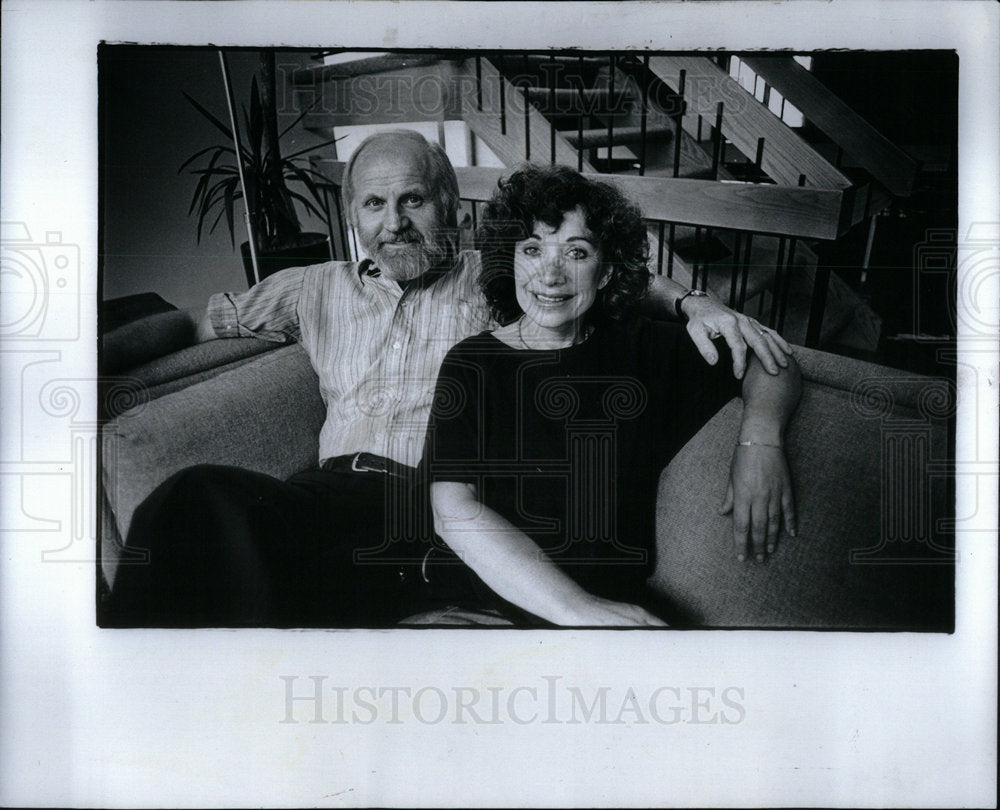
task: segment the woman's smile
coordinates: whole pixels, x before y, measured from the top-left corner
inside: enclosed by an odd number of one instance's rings
[[[545,345],[577,342],[584,333],[586,315],[593,305],[599,290],[607,280],[600,246],[586,225],[584,213],[579,207],[566,212],[557,228],[537,220],[529,237],[516,243],[514,253],[515,295],[525,316],[522,325],[522,337],[526,335]]]

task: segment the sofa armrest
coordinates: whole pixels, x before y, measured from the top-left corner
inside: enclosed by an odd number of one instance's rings
[[[736,562],[730,517],[718,515],[742,410],[739,400],[729,403],[674,458],[661,476],[657,506],[657,560],[650,586],[670,604],[676,623],[720,627],[799,627],[952,630],[954,618],[953,539],[941,528],[948,512],[947,478],[935,472],[933,462],[947,458],[947,382],[809,350],[795,349],[804,378],[803,396],[787,433],[787,452],[796,494],[798,537],[781,536],[776,552],[763,564]]]
[[[318,437],[325,415],[316,377],[305,352],[298,344],[266,353],[239,367],[133,408],[105,425],[102,431],[102,486],[120,538],[126,538],[133,511],[159,484],[180,469],[199,464],[231,465],[283,478],[317,463]],[[117,556],[114,549],[101,558],[107,581],[112,582]]]

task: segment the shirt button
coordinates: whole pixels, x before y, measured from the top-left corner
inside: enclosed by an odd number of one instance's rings
[[[393,343],[393,349],[398,350],[399,350],[401,345],[399,341],[397,341]]]

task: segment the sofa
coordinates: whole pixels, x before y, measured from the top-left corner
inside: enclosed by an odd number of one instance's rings
[[[783,628],[952,631],[954,624],[953,482],[947,463],[954,421],[954,389],[949,380],[916,375],[797,346],[795,351],[803,376],[803,395],[787,435],[788,455],[795,485],[799,528],[797,538],[782,535],[775,553],[764,563],[738,563],[734,555],[730,517],[718,515],[742,405],[737,398],[719,411],[667,466],[659,480],[655,569],[649,583],[668,608],[672,625],[705,628]],[[100,591],[107,593],[120,565],[135,564],[136,555],[122,544],[135,508],[157,485],[179,469],[199,463],[232,464],[283,478],[315,464],[324,409],[315,375],[303,348],[244,338],[197,344],[178,332],[179,316],[168,310],[118,328],[118,345],[134,345],[138,335],[169,332],[169,352],[103,377],[100,476]],[[497,623],[492,615],[449,609],[410,618],[411,625],[472,625]],[[111,358],[106,345],[103,360],[106,371],[119,362]]]

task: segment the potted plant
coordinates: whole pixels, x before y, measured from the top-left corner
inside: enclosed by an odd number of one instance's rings
[[[184,97],[230,142],[209,146],[200,150],[185,161],[178,171],[188,170],[198,178],[188,213],[198,212],[198,242],[208,222],[208,233],[212,233],[224,218],[235,249],[235,202],[244,198],[250,236],[255,240],[259,277],[255,280],[249,241],[240,244],[249,285],[285,267],[310,264],[330,260],[332,239],[331,194],[336,205],[336,190],[322,175],[306,165],[304,156],[337,141],[332,139],[284,156],[281,151],[281,139],[302,121],[308,110],[304,111],[279,133],[275,97],[275,60],[273,51],[263,51],[259,70],[250,83],[249,105],[242,105],[243,126],[229,127],[186,92]],[[328,233],[303,232],[295,207],[296,201],[326,222]],[[237,163],[237,143],[243,171],[242,181]],[[301,190],[297,190],[289,183],[301,183]],[[235,117],[235,105],[230,98],[232,112]]]

